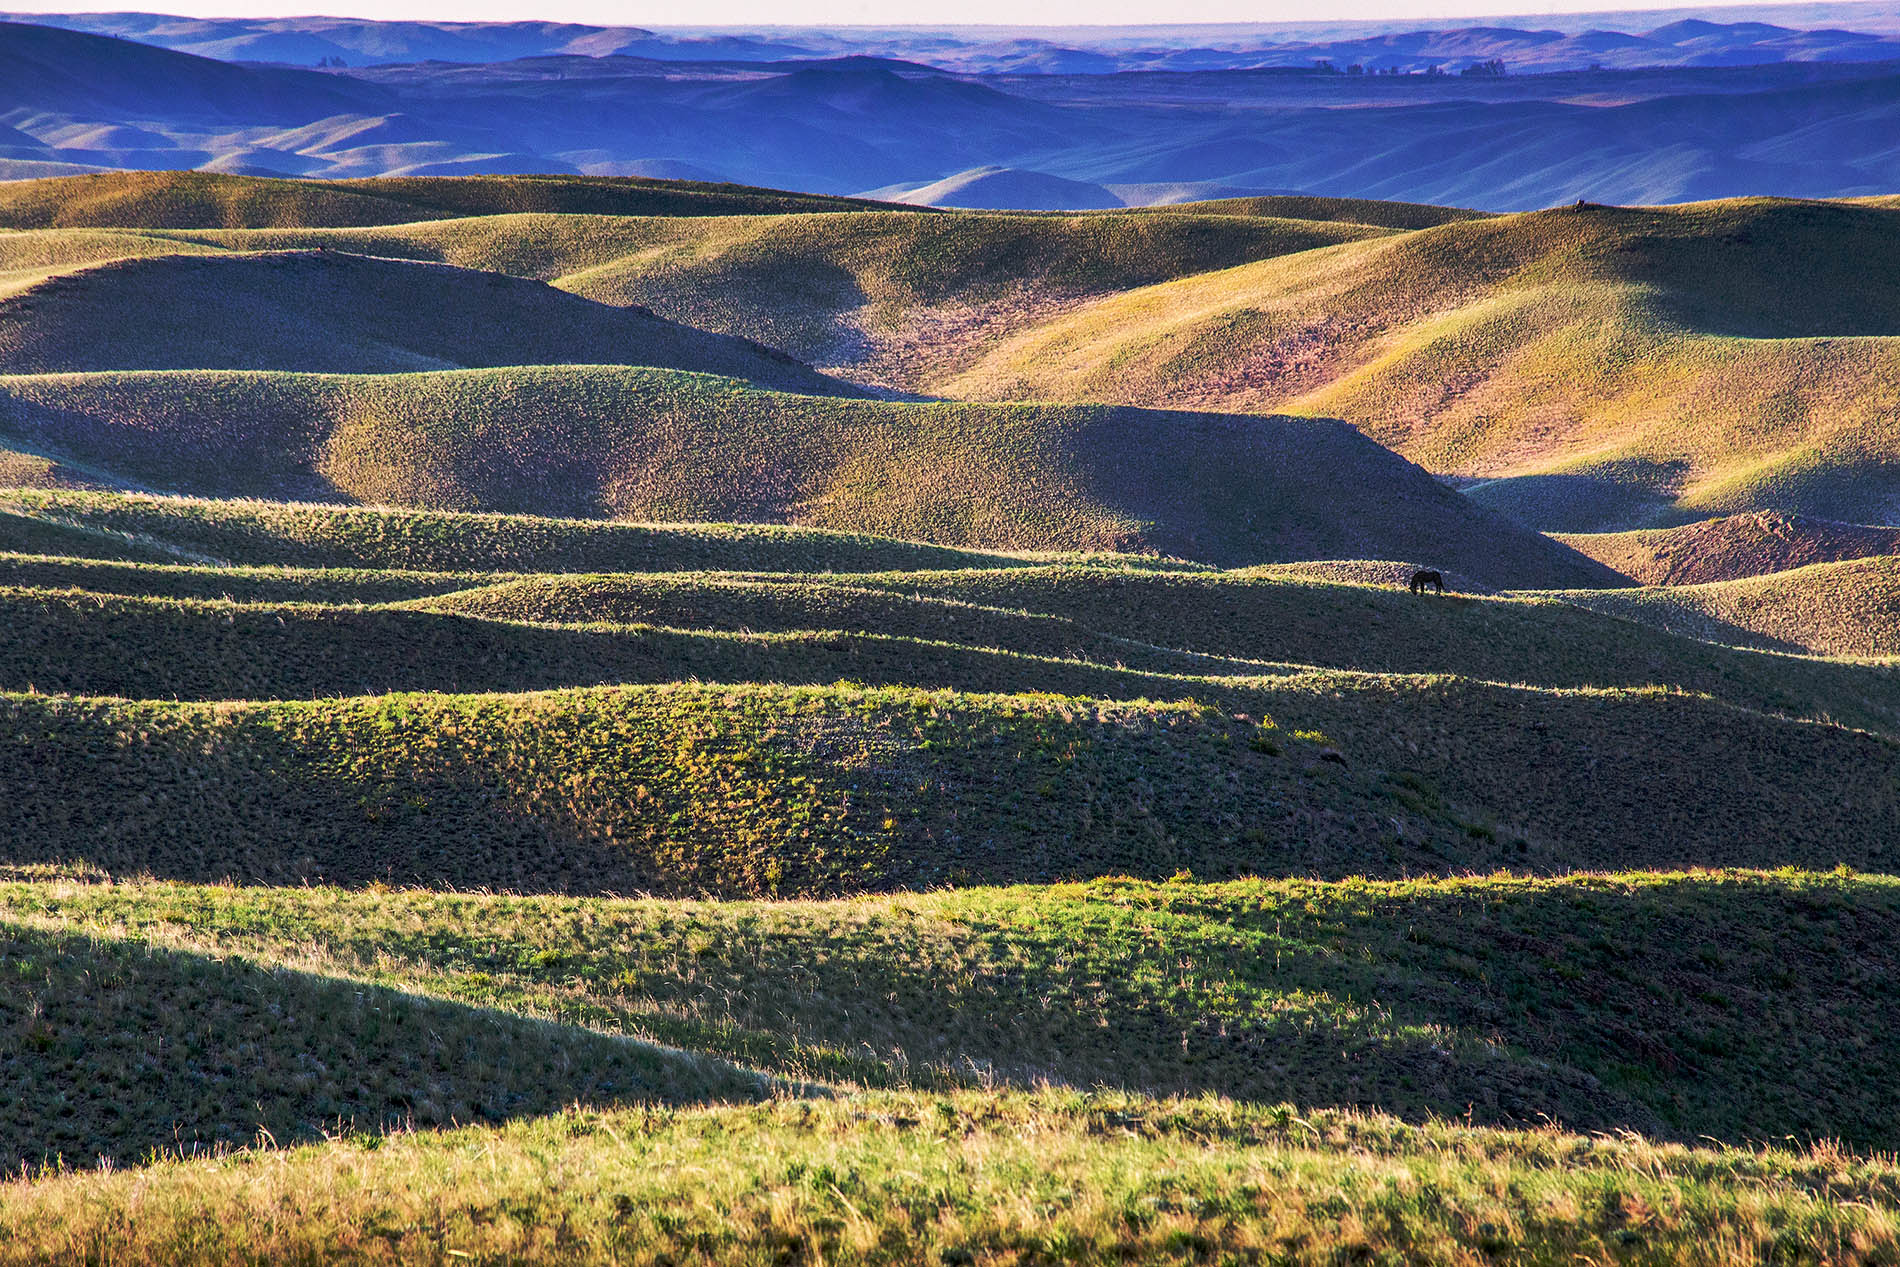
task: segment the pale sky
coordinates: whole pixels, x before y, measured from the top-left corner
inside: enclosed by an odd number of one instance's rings
[[[651,0],[314,0],[175,0],[146,4],[131,0],[126,10],[206,16],[273,16],[312,13],[373,18],[473,21],[531,19],[632,26],[785,25],[1082,25],[1295,22],[1305,24],[1335,20],[1402,20],[1539,15],[1680,7],[1666,3],[1620,4],[1603,0],[1327,0],[967,0],[692,0],[682,3]],[[19,13],[102,12],[104,5],[43,0],[0,0],[0,8]]]

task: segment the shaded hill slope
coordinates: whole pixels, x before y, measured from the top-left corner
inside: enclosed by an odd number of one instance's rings
[[[95,1165],[103,1158],[132,1166],[156,1153],[211,1153],[256,1145],[262,1137],[283,1147],[349,1131],[371,1136],[394,1130],[545,1115],[575,1102],[599,1105],[757,1100],[771,1084],[720,1062],[524,1016],[431,999],[278,963],[260,964],[164,945],[10,918],[0,921],[0,950],[20,978],[0,1001],[0,1024],[23,1037],[9,1057],[9,1101],[0,1117],[0,1157],[13,1170],[59,1164]]]
[[[396,98],[386,89],[356,80],[286,67],[241,66],[156,48],[144,43],[24,23],[0,22],[0,111],[56,112],[92,121],[121,122],[167,117],[210,123],[300,123],[352,109],[388,107]]]
[[[282,228],[398,224],[434,219],[520,213],[627,215],[719,215],[848,210],[880,206],[857,200],[731,185],[633,178],[562,176],[376,177],[353,180],[287,180],[203,172],[117,172],[0,184],[0,225],[17,229],[68,227],[163,228]]]
[[[0,237],[0,287],[16,287],[89,263],[170,252],[309,250],[319,246],[359,254],[430,261],[533,278],[604,303],[645,306],[687,324],[756,339],[805,359],[871,373],[894,384],[923,388],[974,359],[986,347],[1082,301],[1153,283],[1390,232],[1350,221],[1168,211],[1126,215],[917,214],[884,210],[846,214],[650,215],[495,214],[356,228],[38,230]]]
[[[1510,526],[1338,423],[1102,408],[858,401],[760,391],[728,379],[602,366],[527,368],[363,377],[217,373],[45,376],[0,380],[0,414],[9,433],[106,467],[145,486],[223,496],[258,496],[645,520],[786,522],[988,549],[1156,551],[1222,565],[1308,558],[1397,557],[1428,544],[1433,561],[1499,587],[1553,588],[1609,582],[1614,575],[1555,542]]]
[[[536,577],[311,571],[229,572],[221,587],[215,568],[139,568],[0,555],[0,607],[13,637],[0,659],[0,689],[143,698],[300,698],[406,690],[466,692],[693,680],[819,684],[842,680],[985,692],[1051,690],[1121,699],[1198,697],[1251,689],[1248,679],[1322,668],[1377,673],[1434,673],[1563,689],[1673,687],[1776,716],[1818,717],[1900,736],[1900,677],[1888,668],[1747,652],[1656,632],[1565,603],[1492,600],[1422,605],[1405,593],[1292,582],[1234,583],[1217,574],[1166,576],[1027,569],[1001,576],[974,572],[961,588],[932,573],[834,578],[715,574]],[[1175,605],[1164,618],[1127,611],[1145,598]]]
[[[1035,216],[992,214],[806,216],[654,226],[655,245],[562,277],[556,284],[602,302],[645,304],[664,314],[780,346],[803,358],[915,390],[928,390],[1005,336],[1034,326],[1085,299],[1211,270],[1383,234],[1368,226],[1293,219],[1196,215],[1171,210],[1135,215]]]
[[[1557,539],[1644,585],[1680,585],[1733,580],[1829,562],[1900,552],[1900,528],[1834,522],[1771,512],[1703,520],[1676,528],[1593,534],[1557,534]]]
[[[116,874],[272,883],[377,881],[538,891],[799,894],[1111,875],[1389,875],[1522,869],[1565,872],[1647,866],[1741,865],[1891,868],[1900,831],[1900,748],[1873,735],[1746,712],[1702,697],[1661,692],[1551,692],[1442,679],[1313,674],[1234,687],[1218,706],[836,688],[656,686],[518,696],[413,695],[283,704],[170,704],[4,697],[0,763],[14,796],[13,863],[83,862]]]
[[[0,495],[8,515],[0,524],[17,531],[15,550],[78,555],[90,552],[66,546],[71,538],[135,544],[168,559],[221,565],[424,570],[436,572],[657,572],[706,570],[827,573],[1007,566],[1021,559],[859,534],[762,524],[637,524],[525,516],[280,503],[216,501],[102,493],[54,493],[15,489]],[[1123,565],[1163,565],[1144,556],[1119,559]]]
[[[686,324],[755,339],[809,361],[845,367],[848,374],[907,388],[925,389],[1003,338],[1088,299],[1146,284],[1386,232],[1359,224],[1168,212],[1126,217],[884,213],[687,216],[497,215],[351,229],[184,230],[39,230],[0,237],[0,295],[92,263],[172,252],[328,250],[435,262],[532,278],[606,304],[644,306]]]
[[[1637,526],[1675,514],[1770,509],[1869,523],[1888,518],[1900,492],[1889,472],[1900,446],[1887,405],[1900,390],[1900,300],[1864,278],[1900,268],[1896,211],[1860,204],[1752,200],[1662,208],[1571,208],[1460,223],[1163,284],[1096,302],[1014,339],[946,387],[955,395],[1177,402],[1201,407],[1308,412],[1343,417],[1427,468],[1491,480],[1473,493],[1539,527],[1568,530]]]
[[[1886,657],[1900,655],[1900,557],[1885,555],[1807,566],[1739,580],[1627,590],[1578,592],[1561,595],[1566,601],[1692,636],[1737,645],[1839,656]]]
[[[771,349],[659,319],[648,313],[590,303],[534,282],[493,273],[324,251],[298,251],[216,256],[174,256],[119,261],[49,278],[0,301],[0,368],[19,375],[91,370],[170,369],[290,370],[376,373],[469,366],[564,363],[647,364],[727,374],[774,386],[814,392],[854,391]]]
[[[1629,1131],[1655,1138],[1755,1140],[1768,1130],[1878,1145],[1893,1138],[1894,1091],[1862,1052],[1891,1050],[1897,907],[1892,878],[1736,872],[1436,880],[1332,885],[1287,881],[1141,883],[1124,878],[1046,888],[983,889],[811,903],[699,903],[188,887],[169,883],[5,885],[0,910],[49,926],[48,937],[151,938],[159,952],[311,967],[334,979],[397,982],[461,1005],[498,1004],[744,1060],[793,1077],[821,1075],[939,1092],[959,1146],[968,1138],[955,1089],[982,1082],[1111,1086],[1123,1126],[1139,1111],[1129,1094],[1218,1092],[1220,1099],[1162,1109],[1188,1131],[1233,1139],[1276,1120],[1272,1105],[1358,1107],[1444,1124],[1436,1106],[1456,1096],[1478,1121],[1619,1132],[1591,1149],[1630,1148]],[[1388,1122],[1363,1143],[1384,1155],[1395,1137]],[[1799,1058],[1807,1078],[1773,1077],[1775,1062]],[[1281,1110],[1281,1126],[1296,1139],[1315,1129]],[[1821,1155],[1835,1186],[1848,1182],[1840,1158]],[[809,1102],[780,1106],[794,1120],[825,1111]],[[1533,1135],[1575,1157],[1576,1143]]]

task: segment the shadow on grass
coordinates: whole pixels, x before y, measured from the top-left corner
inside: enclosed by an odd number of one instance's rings
[[[620,1028],[794,1077],[846,1077],[877,1085],[1058,1082],[1387,1111],[1414,1120],[1432,1116],[1730,1141],[1829,1138],[1886,1150],[1900,1143],[1900,1089],[1887,1074],[1900,1058],[1900,884],[1832,875],[1725,873],[1530,881],[1146,883],[1113,879],[1053,889],[982,889],[843,903],[588,903],[455,895],[115,888],[7,895],[9,905],[110,921],[189,922],[223,946],[269,954],[306,946],[337,963],[395,972],[472,1004],[541,1010],[602,1029]]]
[[[1887,1074],[1900,1059],[1900,886],[1830,876],[1748,875],[1324,885],[1307,883],[1153,884],[1108,880],[1073,889],[968,891],[864,906],[632,905],[578,916],[472,898],[460,917],[412,931],[377,929],[374,949],[530,994],[545,986],[628,1027],[650,1029],[798,1076],[810,1070],[811,1048],[879,1054],[914,1080],[1060,1081],[1320,1106],[1354,1105],[1415,1118],[1435,1116],[1734,1141],[1828,1137],[1891,1150],[1900,1140],[1900,1088]],[[371,949],[317,929],[348,955]]]
[[[140,1161],[155,1151],[191,1153],[265,1142],[286,1145],[341,1131],[374,1134],[393,1128],[491,1122],[551,1112],[569,1104],[678,1103],[757,1099],[768,1092],[766,1080],[726,1064],[583,1030],[313,974],[137,942],[81,935],[10,922],[0,924],[0,1045],[7,1053],[6,1097],[0,1101],[0,1164],[9,1170],[62,1160],[71,1165]]]

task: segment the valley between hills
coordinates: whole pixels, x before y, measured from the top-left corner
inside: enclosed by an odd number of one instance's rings
[[[1495,214],[1406,203],[1267,196],[1073,213],[954,211],[696,182],[580,176],[277,180],[219,173],[119,172],[0,183],[0,1068],[0,1262],[1752,1262],[1889,1263],[1900,1248],[1900,491],[1900,202],[1771,198]]]

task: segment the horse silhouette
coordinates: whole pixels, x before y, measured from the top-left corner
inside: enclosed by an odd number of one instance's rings
[[[1439,571],[1422,569],[1414,572],[1409,584],[1410,592],[1420,596],[1429,587],[1442,595],[1445,591],[1443,576]]]

